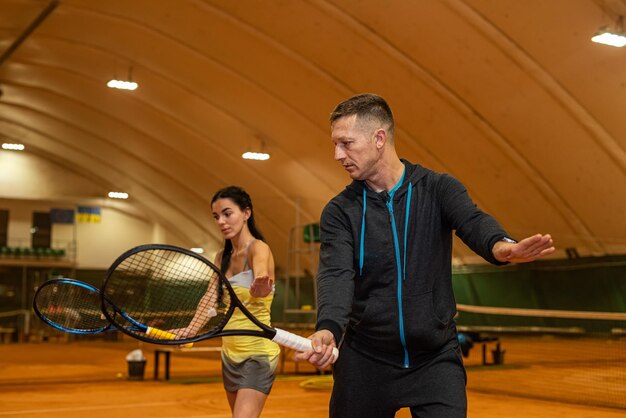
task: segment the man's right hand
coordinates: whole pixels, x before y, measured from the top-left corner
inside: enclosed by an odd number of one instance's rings
[[[301,361],[305,360],[320,369],[328,367],[334,361],[333,350],[336,345],[333,334],[328,330],[320,330],[308,337],[312,342],[313,350],[302,352],[298,352],[295,356],[295,361]]]

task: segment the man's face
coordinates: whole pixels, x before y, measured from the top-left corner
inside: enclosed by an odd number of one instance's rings
[[[357,180],[364,180],[369,179],[375,170],[375,166],[380,156],[374,135],[375,131],[374,127],[370,127],[368,123],[358,123],[356,114],[338,119],[331,125],[331,138],[335,146],[334,158],[341,163],[352,179]]]

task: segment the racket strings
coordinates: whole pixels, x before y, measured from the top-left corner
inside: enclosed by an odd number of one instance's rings
[[[134,320],[147,326],[176,333],[174,340],[182,340],[196,336],[210,333],[219,328],[230,308],[230,300],[222,289],[218,275],[212,267],[201,260],[183,253],[165,249],[150,249],[131,254],[115,267],[108,277],[104,291],[111,304],[105,304],[106,311],[118,324],[127,328],[133,324],[119,312],[123,312]],[[209,317],[208,313],[212,308],[217,315]],[[205,314],[198,314],[199,310]]]
[[[98,332],[108,327],[109,323],[103,315],[100,309],[100,301],[98,293],[90,290],[84,287],[63,282],[47,284],[39,290],[35,302],[38,310],[48,321],[65,330],[89,332]]]

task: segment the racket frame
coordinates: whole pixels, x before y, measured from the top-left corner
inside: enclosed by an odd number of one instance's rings
[[[42,321],[54,328],[64,332],[83,335],[90,335],[112,330],[112,325],[110,321],[107,325],[101,328],[91,330],[85,329],[66,328],[48,318],[47,316],[42,313],[37,303],[38,296],[40,292],[50,286],[61,284],[66,284],[78,286],[88,290],[97,294],[101,294],[95,286],[81,281],[67,278],[61,278],[59,279],[51,279],[40,285],[35,293],[32,306],[35,313]],[[98,308],[97,304],[94,308]]]
[[[107,304],[128,320],[134,321],[120,310],[106,293],[109,278],[114,274],[118,266],[128,258],[135,254],[152,250],[170,251],[183,254],[194,258],[207,265],[217,277],[218,284],[229,293],[231,302],[227,310],[224,314],[219,324],[210,331],[187,338],[175,339],[175,335],[163,330],[149,328],[145,334],[137,334],[121,326],[120,330],[132,337],[149,343],[165,345],[186,345],[215,337],[234,336],[249,336],[267,338],[279,344],[301,351],[307,351],[312,349],[312,341],[303,337],[278,328],[274,328],[263,323],[250,313],[237,296],[229,281],[221,271],[211,261],[200,255],[184,248],[165,244],[145,244],[130,249],[118,257],[107,271],[100,292],[103,312],[106,318],[115,326],[120,326],[110,314],[107,308]],[[224,330],[232,315],[236,307],[260,330]],[[150,334],[159,335],[170,335],[173,339],[152,338]],[[338,358],[339,352],[337,348],[333,346],[333,362]],[[211,279],[207,277],[207,285]]]
[[[60,325],[50,319],[41,312],[37,303],[37,295],[44,289],[51,285],[64,284],[72,285],[81,287],[95,293],[101,298],[102,294],[98,288],[88,283],[79,280],[66,278],[52,279],[47,281],[38,288],[33,299],[33,310],[40,319],[47,324],[58,330],[69,333],[83,335],[92,335],[107,331],[137,331],[146,332],[149,328],[145,325],[140,323],[132,318],[128,315],[118,310],[116,311],[133,325],[133,327],[115,327],[112,322],[108,319],[107,315],[104,315],[107,320],[108,324],[102,328],[94,329],[87,329],[67,328]],[[101,307],[101,305],[93,305],[96,309]],[[108,302],[110,306],[114,306],[112,303]],[[101,313],[106,313],[101,309]]]
[[[167,345],[178,345],[196,342],[215,337],[234,336],[252,336],[272,339],[276,336],[277,330],[261,322],[252,314],[248,310],[239,299],[226,277],[211,261],[200,255],[184,248],[165,244],[145,244],[130,249],[118,257],[107,271],[100,293],[102,302],[102,309],[105,316],[114,326],[119,326],[116,320],[110,316],[105,304],[106,303],[126,318],[123,313],[106,294],[107,287],[109,278],[113,275],[117,268],[121,264],[128,258],[137,253],[154,250],[171,251],[192,257],[207,265],[217,276],[218,284],[229,293],[231,302],[220,323],[210,331],[191,337],[172,340],[153,338],[148,335],[135,334],[127,330],[120,329],[124,332],[133,337],[146,342]],[[246,317],[261,330],[223,330],[234,312],[235,308],[239,308]]]

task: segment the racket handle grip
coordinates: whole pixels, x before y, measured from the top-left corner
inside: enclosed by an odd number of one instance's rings
[[[308,339],[293,333],[277,328],[275,328],[276,334],[272,341],[284,346],[291,348],[297,351],[303,352],[313,350],[312,341]],[[339,355],[339,350],[335,347],[333,347],[333,363],[336,361]]]
[[[155,328],[147,327],[146,332],[147,335],[154,338],[164,340],[174,340],[178,337],[176,335],[167,331],[162,330]],[[187,343],[182,345],[183,348],[191,348],[193,345],[193,343]]]

